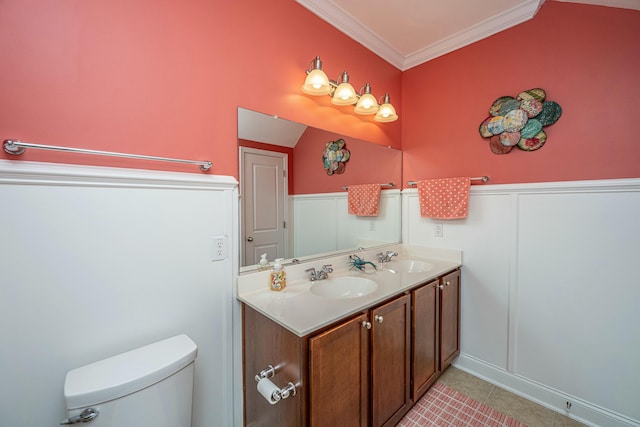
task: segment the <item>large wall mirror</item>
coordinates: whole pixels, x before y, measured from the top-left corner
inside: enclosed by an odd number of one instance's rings
[[[238,141],[239,151],[241,272],[254,269],[263,253],[270,262],[278,258],[293,259],[305,259],[401,241],[401,190],[402,154],[399,150],[238,107]],[[394,183],[382,187],[378,216],[357,216],[348,214],[348,185]],[[323,153],[327,143],[343,140],[350,153],[349,160],[331,174],[324,168]]]

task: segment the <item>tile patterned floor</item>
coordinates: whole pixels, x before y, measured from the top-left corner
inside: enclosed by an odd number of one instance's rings
[[[455,368],[450,366],[436,382],[444,385],[480,403],[498,411],[530,427],[584,427],[584,425],[563,415],[536,404]],[[407,417],[397,425],[400,427]],[[467,424],[471,426],[483,424]]]

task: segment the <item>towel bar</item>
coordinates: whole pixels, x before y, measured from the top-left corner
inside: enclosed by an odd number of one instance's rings
[[[390,187],[388,188],[394,187],[394,183],[392,182],[388,182],[390,183],[384,183],[379,185],[382,187]],[[343,186],[342,189],[344,190],[348,190],[348,186]]]
[[[472,181],[481,181],[484,183],[488,182],[490,178],[488,177],[490,176],[483,176],[479,177],[473,177],[469,179]],[[408,180],[407,185],[411,186],[415,186],[417,183],[417,181],[409,181]]]
[[[199,165],[202,171],[206,171],[210,169],[212,165],[212,161],[203,161],[189,160],[161,157],[142,155],[113,152],[67,147],[34,144],[17,140],[8,139],[4,141],[4,151],[13,155],[18,155],[23,154],[26,148],[31,148],[88,154],[129,158],[149,160],[194,164]]]

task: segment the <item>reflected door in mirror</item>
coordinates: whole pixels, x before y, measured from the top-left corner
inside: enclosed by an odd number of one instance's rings
[[[269,260],[286,257],[286,241],[285,218],[287,198],[286,172],[287,154],[247,148],[241,148],[242,164],[242,191],[241,207],[243,214],[243,256],[242,265],[252,265],[258,262],[261,254],[266,253]]]

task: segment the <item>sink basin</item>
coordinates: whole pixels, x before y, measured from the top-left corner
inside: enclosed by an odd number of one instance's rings
[[[433,265],[428,262],[420,260],[395,260],[390,262],[383,264],[384,268],[389,271],[393,273],[419,273],[426,272],[432,269]]]
[[[331,277],[327,279],[319,281],[313,283],[310,290],[313,294],[324,297],[340,299],[361,297],[373,293],[377,288],[377,283],[372,280],[365,278],[349,276]]]

